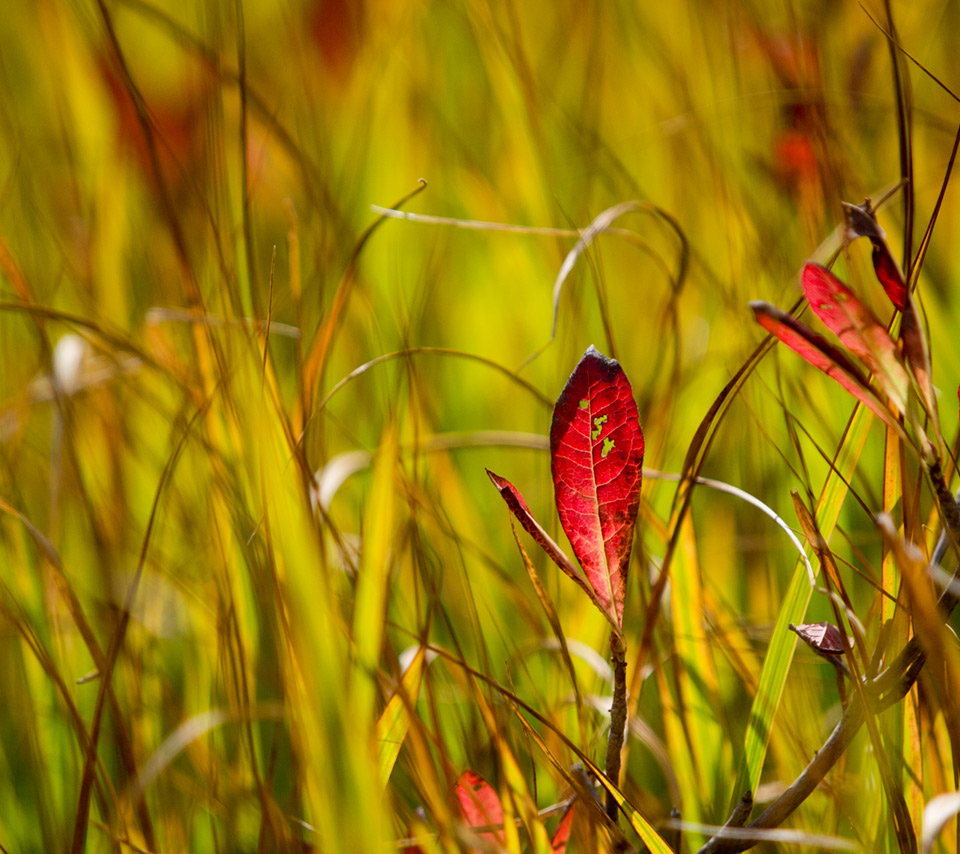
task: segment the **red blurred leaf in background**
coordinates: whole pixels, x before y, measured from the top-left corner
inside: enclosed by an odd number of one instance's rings
[[[591,345],[572,373],[556,404],[551,430],[551,455],[557,507],[562,526],[601,606],[617,627],[621,628],[627,572],[640,496],[644,441],[630,384],[617,361],[605,358]]]
[[[554,854],[565,854],[567,844],[569,840],[575,808],[576,801],[572,801],[567,807],[551,839],[551,846]]]
[[[490,784],[477,772],[469,769],[462,773],[456,784],[455,792],[463,819],[470,827],[484,827],[503,824],[503,810],[499,796]],[[503,830],[480,833],[482,838],[502,846],[505,841]]]

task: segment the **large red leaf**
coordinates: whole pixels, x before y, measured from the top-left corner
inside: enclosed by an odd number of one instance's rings
[[[842,352],[793,316],[770,304],[762,301],[755,301],[750,303],[757,322],[768,332],[784,343],[809,363],[833,379],[892,427],[896,425],[896,421],[869,387],[869,382],[856,365]]]
[[[551,430],[551,455],[557,507],[561,523],[601,607],[617,627],[621,627],[627,571],[640,495],[644,441],[630,384],[618,363],[603,356],[591,345],[572,373],[555,406]]]
[[[802,275],[803,290],[813,311],[840,339],[847,348],[862,360],[876,377],[887,396],[900,412],[905,412],[909,380],[894,343],[885,329],[869,309],[835,276],[823,266],[809,262],[804,267]]]
[[[582,587],[594,601],[600,609],[604,611],[604,606],[599,602],[582,569],[576,566],[536,520],[533,516],[519,491],[506,479],[486,469],[488,476],[500,493],[510,510],[527,532],[562,570]]]
[[[485,827],[493,825],[503,825],[504,818],[502,805],[498,794],[482,776],[476,772],[468,769],[462,773],[456,784],[455,792],[464,821],[472,827]],[[503,829],[479,834],[483,838],[502,846],[505,841]]]

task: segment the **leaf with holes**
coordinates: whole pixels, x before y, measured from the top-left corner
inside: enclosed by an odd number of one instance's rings
[[[882,389],[899,412],[906,412],[909,379],[893,341],[875,316],[836,276],[819,264],[808,262],[803,269],[802,284],[805,295],[813,311],[850,351],[860,358],[878,380]]]
[[[468,769],[462,773],[456,784],[455,793],[462,817],[467,824],[473,828],[496,826],[502,826],[504,819],[503,809],[499,795],[487,781],[478,773]],[[481,838],[501,846],[505,843],[502,829],[501,829],[480,833]]]
[[[900,426],[869,386],[869,382],[860,369],[839,349],[791,315],[768,303],[761,301],[755,301],[750,304],[758,324],[812,365],[825,373],[873,411],[877,416],[896,429]]]
[[[562,526],[584,571],[600,607],[617,628],[621,628],[627,572],[640,496],[644,440],[631,387],[621,367],[615,360],[607,359],[591,346],[572,373],[555,407],[551,431],[551,455],[557,507]]]

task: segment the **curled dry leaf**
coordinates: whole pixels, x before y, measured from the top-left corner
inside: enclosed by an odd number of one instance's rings
[[[825,622],[795,625],[791,623],[788,628],[794,632],[818,654],[829,657],[843,655],[845,651],[843,637],[838,628],[832,624]],[[852,649],[853,643],[852,638],[847,638],[847,645]]]

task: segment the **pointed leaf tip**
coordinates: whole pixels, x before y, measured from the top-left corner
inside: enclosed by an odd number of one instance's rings
[[[591,346],[570,376],[556,404],[551,429],[551,455],[557,507],[562,526],[595,594],[595,600],[614,625],[621,629],[627,572],[641,488],[644,439],[631,387],[620,365]]]
[[[905,279],[887,244],[885,234],[877,221],[875,212],[869,199],[862,205],[853,205],[843,202],[846,218],[846,237],[847,241],[866,236],[872,244],[872,259],[875,273],[890,300],[899,311],[904,312],[908,302],[908,291]]]
[[[501,495],[511,512],[525,530],[563,571],[581,586],[603,611],[603,606],[599,602],[583,571],[576,566],[533,516],[522,496],[510,481],[486,468],[486,473]]]

